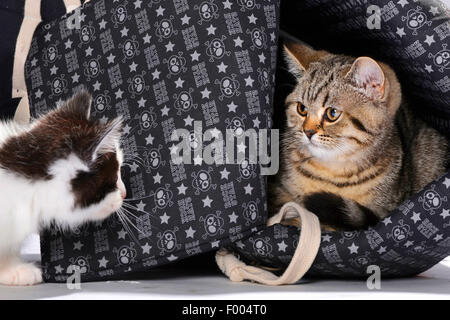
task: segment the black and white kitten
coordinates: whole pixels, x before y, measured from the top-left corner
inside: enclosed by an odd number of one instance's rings
[[[32,285],[42,281],[41,271],[38,267],[20,260],[19,255],[21,244],[26,237],[53,223],[64,229],[69,229],[89,221],[96,221],[104,219],[120,208],[126,195],[126,191],[120,175],[120,169],[123,159],[123,155],[119,145],[122,123],[120,117],[104,124],[89,118],[91,97],[86,91],[81,91],[64,103],[58,108],[28,125],[23,125],[13,122],[0,122],[0,284],[13,285]]]

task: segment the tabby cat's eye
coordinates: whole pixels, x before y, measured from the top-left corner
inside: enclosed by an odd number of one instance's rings
[[[334,108],[330,107],[331,108],[327,108],[326,113],[326,117],[328,121],[333,122],[337,120],[340,116],[342,112]]]
[[[297,109],[298,113],[302,116],[306,116],[307,114],[307,107],[300,103],[297,104]]]

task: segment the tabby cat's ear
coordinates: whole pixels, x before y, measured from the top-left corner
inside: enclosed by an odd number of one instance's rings
[[[295,76],[301,76],[308,68],[310,64],[318,60],[328,53],[324,51],[319,51],[315,50],[308,46],[295,42],[284,42],[284,57],[290,72]]]
[[[383,71],[380,66],[376,61],[371,58],[367,57],[360,57],[356,59],[346,77],[348,79],[359,89],[368,97],[372,100],[375,100],[383,98],[385,89],[385,76]]]

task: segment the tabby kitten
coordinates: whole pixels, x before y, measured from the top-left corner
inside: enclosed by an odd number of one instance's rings
[[[282,152],[281,168],[271,191],[271,210],[274,214],[286,202],[295,201],[317,215],[324,229],[339,230],[350,230],[362,228],[375,224],[410,196],[445,172],[447,143],[445,138],[411,114],[402,101],[401,88],[394,72],[389,66],[367,57],[354,58],[315,50],[297,43],[290,43],[285,45],[285,57],[289,70],[296,78],[297,84],[286,100],[287,127],[282,140]]]
[[[14,122],[0,122],[0,284],[13,285],[31,285],[42,281],[41,270],[32,264],[24,263],[19,257],[21,244],[26,237],[53,222],[58,226],[65,229],[72,228],[86,222],[102,220],[121,207],[126,194],[125,188],[120,177],[120,168],[122,161],[122,152],[119,146],[121,127],[120,118],[104,123],[89,119],[91,96],[83,90],[67,101],[60,107],[28,125],[21,125]]]

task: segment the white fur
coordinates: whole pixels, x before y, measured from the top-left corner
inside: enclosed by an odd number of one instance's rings
[[[311,141],[303,132],[301,138],[301,143],[306,146],[310,153],[313,157],[325,162],[328,161],[334,162],[338,162],[342,155],[348,153],[353,152],[353,149],[348,144],[344,144],[338,148],[336,147],[332,147],[322,144],[318,135],[316,134],[312,136]]]
[[[69,229],[89,221],[102,220],[121,207],[125,189],[120,177],[118,183],[118,190],[106,196],[100,203],[84,208],[74,208],[75,199],[71,187],[71,181],[80,170],[88,171],[88,166],[75,155],[71,154],[65,159],[60,159],[51,165],[49,172],[54,177],[49,180],[33,181],[0,167],[0,284],[15,285],[31,285],[42,281],[40,269],[33,265],[24,263],[19,260],[20,245],[29,234],[39,232],[40,228],[48,225],[53,221],[63,229]],[[6,138],[25,132],[31,126],[22,126],[12,122],[10,123],[0,123],[0,147]]]
[[[0,147],[1,147],[3,143],[7,138],[18,135],[30,129],[31,125],[26,124],[22,124],[15,122],[8,122],[0,121]]]

